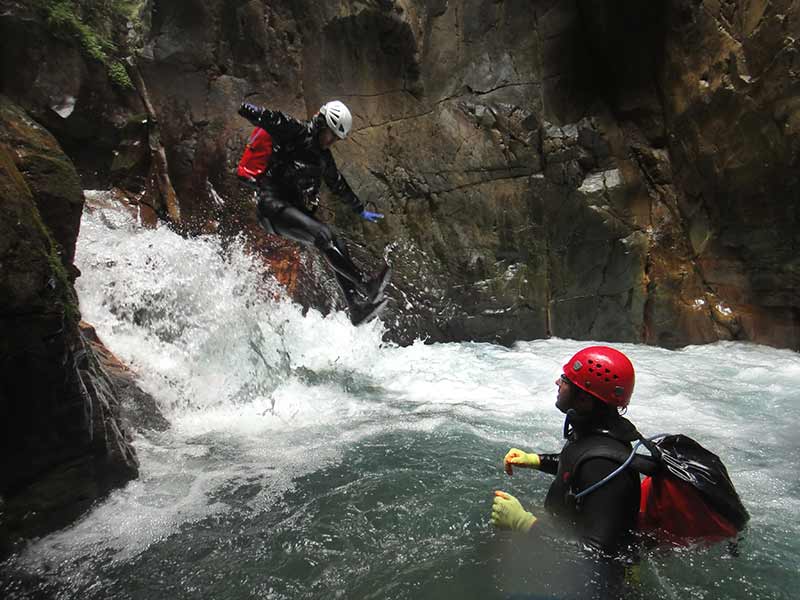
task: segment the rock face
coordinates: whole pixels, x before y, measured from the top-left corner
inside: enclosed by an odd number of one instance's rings
[[[141,0],[135,24],[113,11],[132,4],[71,1],[75,14],[136,55],[123,73],[135,87],[119,84],[81,36],[55,31],[46,3],[0,0],[0,224],[0,418],[4,459],[0,479],[0,554],[19,538],[40,534],[67,523],[106,491],[136,476],[138,463],[121,424],[160,429],[168,424],[86,325],[82,334],[72,282],[78,274],[72,263],[85,188],[119,186],[141,215],[158,216],[185,233],[245,234],[293,298],[326,311],[342,306],[333,278],[316,253],[263,233],[255,223],[253,200],[236,182],[233,170],[251,127],[235,114],[242,98],[307,119],[328,98],[345,100],[355,115],[355,134],[334,149],[339,166],[360,196],[388,216],[378,225],[367,224],[324,195],[323,216],[339,228],[366,269],[377,269],[382,256],[394,264],[388,337],[403,343],[414,339],[510,342],[548,336],[652,343],[670,347],[734,338],[800,349],[798,206],[800,187],[800,11],[794,0],[424,0]]]
[[[122,421],[126,427],[136,431],[165,431],[170,427],[169,422],[164,416],[153,397],[137,386],[135,374],[110,351],[98,336],[93,326],[82,320],[79,325],[82,336],[92,350],[103,370],[113,385]]]
[[[667,38],[661,85],[667,91],[664,102],[669,129],[668,145],[673,167],[677,204],[688,252],[703,283],[713,319],[738,337],[797,349],[800,345],[799,316],[800,264],[798,222],[800,188],[800,16],[796,2],[763,0],[746,2],[714,2],[700,10],[687,2],[674,4],[668,14],[672,34]],[[707,57],[700,63],[692,56]]]
[[[305,118],[327,99],[341,98],[354,110],[356,133],[333,149],[340,167],[360,196],[388,215],[379,226],[363,223],[326,195],[323,212],[353,243],[354,257],[372,271],[383,253],[396,269],[386,316],[391,340],[485,340],[503,342],[549,336],[643,342],[673,347],[727,338],[800,348],[797,249],[798,145],[797,6],[788,0],[708,1],[491,0],[249,1],[148,0],[142,3],[143,43],[136,60],[138,96],[116,90],[67,41],[52,42],[42,24],[11,1],[0,21],[13,56],[40,56],[29,76],[13,78],[5,66],[2,87],[44,120],[73,155],[80,127],[67,123],[97,109],[110,136],[84,141],[85,165],[124,163],[128,171],[104,170],[110,183],[140,182],[141,201],[186,232],[246,233],[296,300],[327,310],[341,305],[336,286],[315,252],[263,234],[254,222],[252,198],[239,187],[232,172],[251,127],[235,114],[242,97]],[[57,51],[68,57],[76,77],[58,77],[47,58]],[[72,117],[62,118],[43,96],[76,98]],[[124,128],[139,116],[144,128]],[[13,34],[22,22],[30,34]],[[133,149],[150,148],[140,158]]]
[[[510,341],[548,336],[648,342],[671,347],[729,338],[798,348],[797,251],[798,144],[797,61],[798,14],[792,2],[713,2],[485,1],[198,2],[153,0],[151,28],[140,65],[159,120],[184,223],[189,229],[254,230],[251,203],[238,192],[231,174],[250,126],[234,115],[242,97],[306,118],[326,99],[341,98],[353,109],[357,127],[351,141],[334,148],[340,167],[364,200],[372,201],[389,216],[379,227],[362,223],[327,198],[328,216],[353,240],[368,247],[355,253],[370,269],[377,266],[373,256],[384,250],[395,268],[388,319],[393,339]],[[303,265],[284,253],[279,267],[297,295],[318,306],[325,296]]]
[[[99,497],[137,475],[138,462],[120,421],[116,389],[78,329],[79,312],[70,274],[83,198],[77,174],[53,137],[8,99],[0,96],[0,319],[0,416],[3,462],[0,479],[0,555],[9,550],[19,538],[37,536],[67,524]]]

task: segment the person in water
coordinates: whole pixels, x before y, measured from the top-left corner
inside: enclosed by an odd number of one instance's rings
[[[629,404],[635,383],[635,374],[631,361],[622,353],[607,346],[594,346],[581,349],[563,366],[563,373],[555,382],[558,389],[556,407],[566,415],[564,426],[565,445],[559,454],[538,454],[511,447],[504,458],[504,469],[511,476],[515,467],[539,470],[555,476],[545,499],[545,511],[573,527],[583,551],[602,562],[627,556],[633,544],[640,501],[640,478],[636,471],[628,469],[579,499],[574,495],[600,482],[618,468],[620,463],[609,458],[585,455],[589,453],[602,454],[602,450],[631,452],[631,442],[639,436],[633,424],[621,415]],[[498,489],[493,500],[491,522],[496,528],[524,532],[534,532],[540,519],[525,509],[515,497]],[[609,589],[622,583],[620,576],[617,582],[598,582],[597,586]],[[622,576],[622,569],[612,570]]]
[[[348,108],[340,101],[332,101],[323,105],[309,121],[300,121],[284,114],[245,102],[240,107],[238,113],[252,124],[265,130],[272,138],[272,153],[267,171],[255,183],[258,197],[257,210],[259,222],[267,233],[276,234],[308,246],[316,246],[333,269],[346,301],[351,321],[356,325],[368,321],[379,313],[388,300],[382,296],[392,272],[387,265],[374,277],[367,277],[353,262],[343,241],[338,238],[330,227],[316,218],[315,214],[319,201],[317,196],[323,179],[330,190],[367,221],[374,223],[383,218],[382,214],[368,211],[338,170],[331,151],[333,145],[348,136],[352,127],[352,116]]]

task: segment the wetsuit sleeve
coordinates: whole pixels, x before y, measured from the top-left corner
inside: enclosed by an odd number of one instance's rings
[[[540,465],[538,470],[549,474],[554,475],[557,473],[560,454],[539,454]]]
[[[640,491],[638,476],[631,476],[631,472],[624,472],[613,478],[601,487],[582,498],[578,521],[579,535],[583,545],[610,555],[618,554],[631,532],[635,528],[639,505]],[[573,489],[582,490],[601,480],[620,466],[614,461],[603,458],[592,458],[585,461],[581,466],[573,482]]]
[[[352,208],[354,212],[360,213],[364,210],[364,206],[356,194],[354,193],[345,179],[337,169],[332,153],[328,150],[323,152],[324,164],[324,168],[323,177],[325,182],[330,190]]]
[[[265,108],[245,102],[240,106],[238,113],[239,115],[247,119],[252,124],[265,130],[279,142],[301,136],[305,134],[305,126],[301,122],[278,111],[272,111]]]

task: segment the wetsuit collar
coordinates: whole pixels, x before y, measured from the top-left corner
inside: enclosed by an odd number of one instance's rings
[[[575,409],[571,408],[566,413],[563,431],[563,435],[565,439],[576,439],[591,431],[589,415],[580,415]]]
[[[609,422],[597,422],[591,414],[582,415],[573,409],[569,409],[566,414],[564,425],[563,434],[565,439],[576,439],[591,434],[604,434],[624,442],[632,441],[639,438],[639,434],[634,425],[627,419],[621,416],[615,418]]]

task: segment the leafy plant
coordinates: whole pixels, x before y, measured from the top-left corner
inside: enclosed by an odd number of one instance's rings
[[[116,61],[107,66],[109,76],[112,82],[121,88],[130,89],[134,87],[126,69],[122,63],[118,61]]]
[[[133,85],[123,64],[118,57],[119,50],[112,40],[115,27],[124,25],[130,20],[135,18],[143,0],[35,0],[38,9],[42,12],[51,31],[57,36],[78,41],[84,53],[91,58],[101,63],[106,67],[110,80],[116,85],[125,89],[132,89]]]

